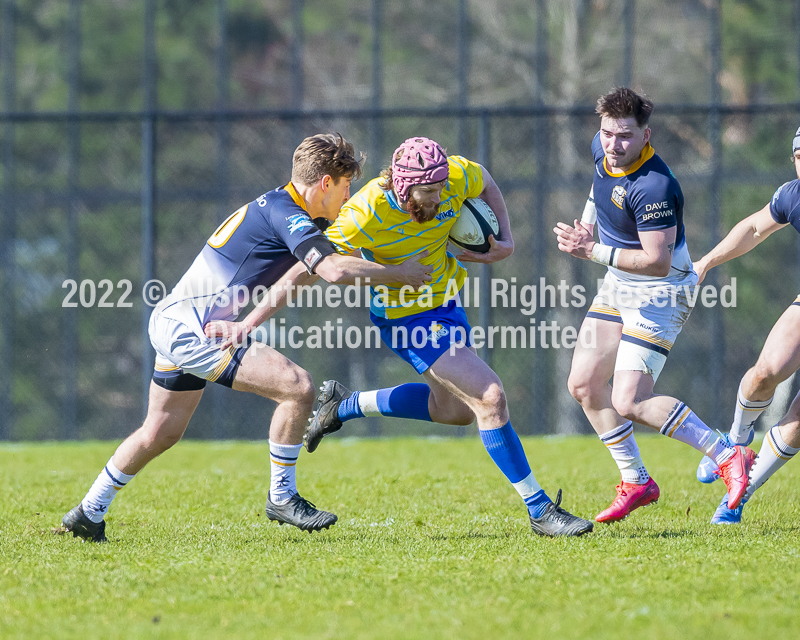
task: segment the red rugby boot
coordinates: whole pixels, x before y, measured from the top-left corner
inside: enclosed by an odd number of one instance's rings
[[[651,477],[645,485],[623,482],[616,486],[617,496],[610,506],[596,516],[595,521],[600,522],[616,522],[624,519],[635,509],[657,502],[660,496],[660,491],[658,486]]]
[[[756,457],[756,453],[748,447],[740,446],[734,446],[735,452],[733,456],[719,466],[719,470],[716,472],[723,480],[728,490],[728,507],[731,509],[736,509],[745,493],[749,481],[748,476],[753,463]]]

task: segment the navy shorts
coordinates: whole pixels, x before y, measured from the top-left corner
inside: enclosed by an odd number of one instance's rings
[[[389,319],[370,314],[373,324],[379,328],[383,342],[398,355],[414,367],[417,372],[421,374],[431,367],[442,354],[449,350],[452,342],[462,342],[471,347],[470,334],[471,330],[464,309],[453,299],[447,305],[402,318]]]

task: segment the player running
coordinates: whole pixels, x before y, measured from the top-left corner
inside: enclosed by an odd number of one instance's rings
[[[799,295],[778,320],[770,332],[755,365],[746,372],[739,385],[733,421],[728,437],[732,442],[749,444],[754,436],[754,423],[771,403],[777,386],[800,368],[800,297]],[[792,160],[798,178],[779,187],[768,204],[759,211],[740,221],[720,243],[696,263],[696,271],[701,282],[710,269],[748,252],[777,230],[790,225],[800,232],[800,127],[792,141]],[[740,523],[744,505],[762,485],[800,450],[800,393],[797,394],[783,418],[768,431],[749,475],[749,485],[739,507],[732,508],[724,497],[710,522],[716,524]],[[712,482],[717,478],[715,461],[704,457],[697,471],[697,477],[702,482]]]
[[[148,411],[143,426],[127,438],[117,449],[80,504],[64,516],[63,525],[76,536],[95,542],[105,542],[105,515],[112,500],[148,462],[180,440],[200,400],[207,381],[270,398],[278,403],[269,428],[271,479],[266,506],[267,517],[311,532],[332,526],[338,517],[317,508],[297,493],[295,467],[302,444],[303,431],[315,399],[311,375],[266,344],[213,340],[203,333],[206,323],[226,325],[235,318],[258,287],[272,287],[284,274],[299,262],[309,271],[331,282],[347,284],[366,276],[377,282],[420,286],[429,280],[430,269],[415,260],[384,266],[353,257],[339,255],[311,218],[335,219],[342,204],[349,198],[350,183],[361,174],[360,162],[355,158],[353,146],[339,135],[321,134],[306,138],[294,152],[291,182],[240,208],[219,226],[175,288],[152,312],[148,332],[156,352],[155,369],[149,393]],[[241,325],[254,329],[270,309],[270,296],[265,296]]]
[[[635,509],[657,501],[661,492],[643,463],[633,432],[634,421],[689,445],[715,459],[729,492],[728,505],[735,509],[745,492],[749,468],[755,453],[719,437],[682,402],[670,396],[654,394],[653,388],[672,346],[691,311],[688,296],[697,284],[684,235],[683,214],[684,198],[676,178],[650,145],[652,101],[627,88],[618,88],[598,100],[596,112],[601,116],[601,127],[592,144],[595,166],[592,191],[581,221],[574,220],[574,227],[559,222],[555,229],[559,250],[609,267],[605,279],[582,324],[568,382],[569,390],[619,467],[622,476],[614,502],[594,519],[602,523],[622,520]],[[600,242],[592,240],[596,221]],[[613,387],[608,383],[613,374]]]
[[[421,260],[434,268],[430,291],[410,292],[389,286],[386,297],[373,292],[370,319],[380,329],[382,340],[424,377],[426,382],[370,391],[352,392],[336,381],[326,381],[318,400],[319,406],[306,434],[306,448],[313,453],[323,436],[341,428],[344,421],[366,416],[400,417],[456,425],[467,425],[477,418],[480,436],[490,456],[527,504],[531,527],[536,534],[552,536],[577,536],[591,531],[594,525],[560,508],[561,490],[554,504],[538,483],[531,470],[520,441],[511,424],[502,383],[492,369],[478,357],[470,343],[470,327],[457,296],[466,276],[466,270],[446,248],[449,232],[467,198],[481,197],[494,210],[500,227],[499,239],[490,236],[491,249],[487,254],[461,253],[459,259],[477,262],[494,262],[510,256],[514,247],[506,206],[501,193],[487,169],[460,156],[447,157],[441,146],[430,139],[420,137],[407,139],[394,153],[390,167],[355,194],[325,234],[343,253],[358,250],[369,260],[391,265],[429,249],[430,256]]]

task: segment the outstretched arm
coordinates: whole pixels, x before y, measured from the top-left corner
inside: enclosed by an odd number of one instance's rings
[[[700,283],[710,269],[748,252],[777,230],[785,226],[775,221],[770,213],[770,206],[768,203],[764,208],[737,223],[724,239],[702,258],[694,264]]]
[[[298,262],[287,271],[268,291],[245,318],[240,321],[228,321],[222,320],[209,322],[204,327],[204,332],[208,338],[224,338],[218,347],[222,350],[226,349],[233,345],[242,346],[249,333],[285,306],[290,291],[296,291],[297,287],[310,285],[317,280],[319,276],[308,272],[302,262]]]

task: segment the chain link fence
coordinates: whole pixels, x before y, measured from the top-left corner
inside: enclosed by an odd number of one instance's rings
[[[559,254],[552,231],[555,223],[579,217],[593,179],[590,143],[599,125],[592,101],[615,84],[630,84],[656,99],[652,143],[681,183],[686,198],[685,223],[692,257],[701,257],[741,218],[763,207],[779,185],[795,177],[789,163],[791,136],[800,123],[798,21],[800,3],[774,3],[759,20],[773,30],[767,49],[752,52],[763,32],[747,22],[750,3],[617,1],[404,3],[402,8],[382,2],[200,2],[121,2],[112,9],[88,0],[37,6],[20,0],[3,0],[2,52],[0,310],[0,440],[120,438],[139,425],[152,365],[142,290],[147,281],[158,280],[171,289],[221,221],[244,203],[289,180],[292,151],[305,135],[338,130],[367,155],[364,182],[377,174],[399,142],[412,135],[429,135],[449,150],[485,164],[501,188],[509,209],[517,249],[510,259],[487,268],[469,266],[472,324],[509,328],[481,353],[503,379],[515,428],[523,434],[588,433],[591,427],[565,388],[572,352],[553,336],[544,347],[540,326],[579,327],[603,269]],[[771,325],[797,295],[800,279],[797,234],[785,230],[748,255],[713,272],[708,280],[719,287],[735,284],[735,306],[698,305],[671,354],[656,389],[679,397],[715,428],[726,426],[740,376],[753,364]],[[340,349],[282,348],[284,353],[310,371],[317,382],[333,377],[362,390],[414,381],[417,374],[385,347],[351,348],[344,342]],[[273,405],[264,399],[210,385],[186,435],[201,438],[266,438]],[[369,327],[367,308],[284,309],[276,325]],[[351,435],[464,434],[468,429],[400,421],[364,420],[347,425]],[[508,284],[507,298],[493,294],[491,279]]]

